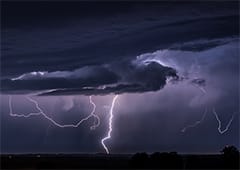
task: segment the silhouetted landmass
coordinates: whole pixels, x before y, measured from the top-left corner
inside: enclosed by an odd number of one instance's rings
[[[236,147],[232,146],[226,146],[221,152],[221,154],[209,155],[181,155],[174,152],[163,152],[165,153],[156,152],[152,154],[142,153],[137,153],[133,155],[121,154],[105,155],[107,154],[92,154],[94,155],[86,154],[37,154],[17,155],[7,154],[1,155],[1,169],[83,169],[81,168],[90,169],[239,169],[239,158],[240,154]]]
[[[225,168],[229,168],[231,169],[238,168],[239,170],[240,166],[239,168],[240,153],[236,147],[232,146],[226,146],[221,152],[223,153],[223,157],[224,163]]]
[[[163,153],[156,152],[151,155],[147,155],[146,153],[138,153],[134,155],[133,156],[130,161],[130,166],[134,168],[164,168],[176,169],[183,168],[183,161],[182,156],[178,155],[176,152],[164,153]]]

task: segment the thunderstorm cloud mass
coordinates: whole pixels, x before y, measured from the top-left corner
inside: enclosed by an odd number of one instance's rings
[[[156,2],[64,2],[10,2],[4,1],[2,5],[1,15],[1,107],[1,152],[6,153],[122,153],[165,151],[177,151],[183,153],[212,153],[219,152],[224,145],[233,145],[239,147],[239,6],[238,2],[171,2],[160,1]]]

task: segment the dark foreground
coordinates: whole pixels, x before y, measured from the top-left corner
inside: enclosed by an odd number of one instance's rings
[[[239,154],[236,158],[236,156],[220,154],[212,155],[180,155],[176,153],[173,152],[169,153],[156,153],[149,155],[145,153],[138,153],[134,155],[114,155],[98,154],[90,155],[80,154],[82,155],[74,154],[43,154],[11,155],[9,154],[1,155],[1,169],[83,169],[81,168],[88,169],[239,169]]]

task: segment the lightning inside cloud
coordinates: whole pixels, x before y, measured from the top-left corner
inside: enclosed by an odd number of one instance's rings
[[[102,145],[104,148],[107,154],[111,153],[109,151],[109,150],[105,144],[105,141],[111,138],[112,126],[113,112],[113,108],[114,110],[115,103],[118,97],[118,95],[114,96],[114,97],[112,101],[111,107],[109,113],[110,114],[109,121],[109,126],[107,136],[102,139],[101,141]]]

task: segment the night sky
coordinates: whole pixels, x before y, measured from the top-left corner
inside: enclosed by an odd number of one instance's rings
[[[111,138],[104,142],[111,153],[123,153],[176,151],[182,153],[217,153],[226,145],[234,145],[239,149],[239,12],[239,2],[190,2],[115,2],[59,2],[51,1],[34,2],[6,1],[1,3],[1,103],[1,153],[106,153],[100,141],[106,137],[109,129],[109,120],[113,98],[117,95],[116,103],[112,109],[113,113]],[[32,100],[34,100],[46,115],[61,125],[74,124],[89,115],[93,108],[89,95],[96,106],[95,114],[100,117],[100,125],[94,129],[90,129],[97,121],[96,117],[92,116],[76,128],[71,127],[61,128],[56,126],[42,115],[34,115],[27,118],[15,116],[40,112]],[[227,126],[228,130],[221,133]],[[12,107],[12,114],[10,108],[9,103]],[[189,127],[183,132],[184,127]]]

